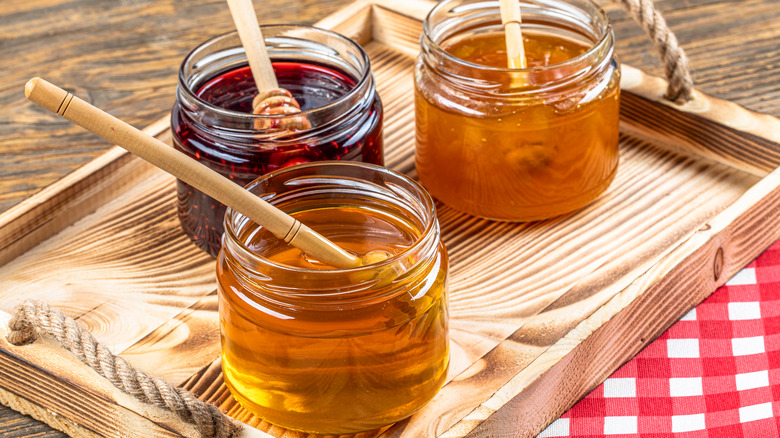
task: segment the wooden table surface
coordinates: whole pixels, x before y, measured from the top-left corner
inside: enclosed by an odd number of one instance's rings
[[[4,0],[0,20],[0,214],[105,151],[111,144],[26,101],[23,92],[24,83],[33,76],[41,76],[137,127],[143,127],[168,114],[174,101],[177,70],[182,59],[194,46],[211,36],[232,30],[232,21],[224,0]],[[656,4],[688,53],[693,65],[693,77],[699,89],[709,94],[733,101],[754,110],[780,117],[780,0],[657,0]],[[655,52],[641,29],[608,0],[597,0],[610,12],[618,38],[618,54],[623,62],[658,75],[662,72]],[[265,0],[255,2],[260,23],[312,23],[345,5],[352,0]],[[65,436],[43,424],[0,406],[0,437],[60,437]]]

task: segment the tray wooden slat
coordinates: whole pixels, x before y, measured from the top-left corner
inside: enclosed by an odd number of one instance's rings
[[[780,207],[778,166],[780,162],[780,120],[698,93],[694,102],[678,107],[661,100],[666,83],[625,65],[621,114],[621,154],[618,176],[606,195],[581,211],[551,220],[528,224],[496,223],[473,218],[437,204],[444,240],[451,257],[450,295],[452,360],[449,382],[433,401],[407,421],[363,436],[475,436],[513,434],[532,436],[779,237],[780,225],[772,219]],[[8,311],[23,298],[42,298],[87,325],[100,340],[144,370],[189,387],[245,423],[276,436],[299,437],[303,435],[274,428],[240,409],[223,386],[218,365],[219,343],[213,260],[194,248],[180,232],[175,214],[173,179],[117,148],[0,217],[0,310]],[[425,1],[362,0],[317,24],[341,32],[363,44],[369,54],[385,108],[386,165],[414,176],[414,149],[412,75],[422,18],[433,3]],[[54,380],[63,367],[51,371],[33,350],[29,354],[0,344],[0,364]],[[93,431],[114,427],[69,411],[58,412],[56,401],[28,396],[29,389],[0,374],[0,386]],[[58,385],[60,392],[98,400],[87,378],[82,385]],[[167,118],[146,130],[168,140]],[[37,360],[15,360],[26,353]],[[122,402],[111,401],[115,409],[124,409]]]

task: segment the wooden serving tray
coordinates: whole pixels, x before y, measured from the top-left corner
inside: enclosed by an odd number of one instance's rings
[[[437,204],[444,242],[451,256],[450,295],[452,358],[449,381],[433,401],[410,419],[381,431],[363,434],[394,437],[533,436],[780,237],[780,169],[780,120],[699,93],[685,106],[672,105],[661,98],[667,83],[624,65],[619,172],[612,186],[598,201],[576,213],[537,223],[501,223],[477,219]],[[75,317],[113,350],[144,371],[185,386],[248,425],[246,435],[303,436],[267,424],[240,409],[221,383],[214,261],[191,244],[178,228],[173,178],[116,147],[0,216],[0,308],[7,313],[25,298],[41,299]],[[193,429],[118,392],[99,376],[45,341],[18,348],[5,343],[7,316],[0,313],[0,401],[76,436],[193,436]],[[385,110],[386,166],[414,176],[413,70],[423,18],[433,3],[426,1],[361,0],[318,23],[355,39],[368,50]],[[167,141],[170,136],[167,116],[145,131]]]

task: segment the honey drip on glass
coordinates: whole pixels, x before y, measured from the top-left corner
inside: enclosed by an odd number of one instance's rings
[[[364,269],[343,273],[351,290],[347,293],[324,280],[318,290],[296,289],[296,279],[275,277],[267,282],[255,280],[251,287],[264,293],[247,293],[247,279],[233,274],[220,263],[220,312],[223,348],[223,371],[226,383],[242,405],[267,421],[288,428],[307,432],[350,433],[373,429],[402,419],[431,399],[445,381],[448,364],[445,282],[446,263],[400,273],[393,269]],[[343,248],[361,255],[377,249],[397,256],[411,246],[422,232],[411,224],[375,209],[341,206],[300,211],[292,215]],[[253,223],[238,236],[247,248],[276,263],[321,272],[333,268],[309,259],[298,249],[288,246]],[[289,273],[300,277],[301,270]]]
[[[580,208],[592,201],[609,186],[617,170],[619,75],[608,76],[584,87],[577,83],[554,94],[544,94],[545,80],[553,81],[577,72],[576,67],[562,63],[585,53],[588,47],[555,35],[524,33],[524,42],[529,70],[526,81],[519,84],[533,90],[538,90],[536,98],[512,103],[497,90],[485,90],[485,99],[461,98],[458,93],[435,81],[423,82],[416,90],[416,111],[417,129],[416,168],[421,181],[431,194],[449,206],[473,215],[492,219],[518,221],[545,219]],[[499,32],[445,40],[441,45],[446,52],[464,61],[485,66],[506,69],[507,61],[504,33]],[[518,85],[518,81],[506,80],[500,87],[505,90]],[[534,73],[533,67],[552,66]],[[459,74],[469,75],[467,66]]]

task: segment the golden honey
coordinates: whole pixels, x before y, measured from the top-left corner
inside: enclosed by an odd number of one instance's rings
[[[264,177],[250,189],[257,193],[274,193],[269,201],[347,250],[360,255],[379,250],[392,254],[387,260],[356,269],[333,269],[312,259],[231,210],[227,215],[225,241],[218,262],[223,369],[226,384],[241,405],[267,421],[286,428],[313,433],[345,434],[374,429],[404,419],[432,398],[445,381],[449,360],[446,292],[447,256],[441,243],[433,203],[423,189],[406,178],[376,166],[343,164],[301,165]],[[399,189],[420,202],[411,203],[395,197]],[[360,189],[355,189],[355,179],[370,175],[370,181],[360,182]],[[326,179],[322,174],[335,167],[336,171]],[[286,187],[284,181],[295,181]]]
[[[618,162],[619,68],[613,54],[613,39],[606,17],[595,5],[582,1],[545,3],[544,9],[530,9],[524,16],[524,40],[528,69],[508,70],[504,34],[496,6],[492,9],[491,3],[460,0],[442,2],[427,18],[415,75],[416,141],[416,168],[421,182],[432,195],[453,208],[473,215],[496,220],[523,221],[544,219],[576,210],[590,203],[606,190],[616,174]],[[563,14],[574,7],[583,7],[585,12],[580,14]],[[595,19],[579,23],[573,17],[587,17],[590,13]],[[559,21],[549,19],[560,11]],[[495,14],[494,22],[486,19],[491,13]],[[469,9],[458,7],[478,3]],[[474,21],[480,13],[483,21]]]

